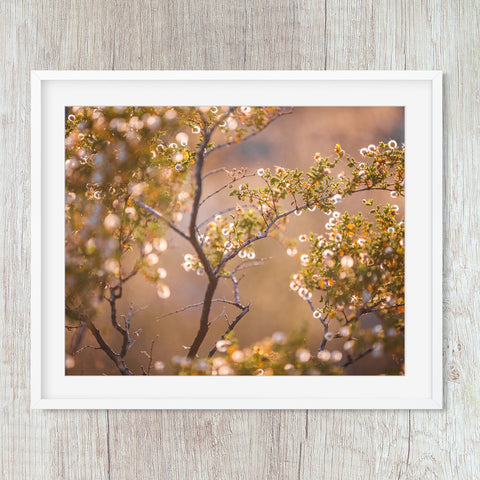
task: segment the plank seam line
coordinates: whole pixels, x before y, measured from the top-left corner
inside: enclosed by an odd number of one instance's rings
[[[111,480],[111,463],[110,442],[110,427],[109,410],[106,411],[107,415],[107,458],[108,472],[107,470],[108,476],[108,480]]]
[[[299,458],[297,476],[297,480],[300,480],[301,478],[301,472],[302,456],[302,452],[303,442],[300,442],[299,453]]]

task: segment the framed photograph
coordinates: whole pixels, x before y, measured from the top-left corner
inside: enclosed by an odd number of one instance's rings
[[[150,71],[33,71],[32,76],[32,408],[55,409],[442,409],[442,72]]]

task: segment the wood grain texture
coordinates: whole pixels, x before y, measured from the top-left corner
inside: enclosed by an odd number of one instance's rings
[[[480,15],[478,3],[471,0],[400,0],[380,3],[373,0],[260,0],[255,2],[110,0],[4,0],[0,4],[1,112],[0,243],[1,272],[0,387],[2,420],[0,424],[0,477],[6,479],[293,479],[480,479],[480,376],[479,371],[480,251],[479,233],[480,121],[479,53]],[[430,412],[411,411],[204,411],[108,411],[46,412],[29,410],[29,279],[30,243],[29,72],[34,69],[439,69],[444,71],[445,129],[444,156],[445,199],[444,322],[445,410]]]

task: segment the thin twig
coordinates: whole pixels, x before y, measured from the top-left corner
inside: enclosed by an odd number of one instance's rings
[[[230,207],[211,215],[201,222],[198,226],[199,230],[201,228],[215,217],[218,215],[222,215],[229,212],[237,210],[238,206],[234,206],[236,207]],[[256,209],[260,211],[255,205],[245,204],[240,206],[242,207],[240,208],[252,208]]]
[[[263,232],[252,237],[246,240],[230,254],[222,259],[217,265],[213,273],[218,273],[220,270],[220,268],[233,258],[237,256],[240,251],[247,246],[259,240],[267,237],[270,230],[279,220],[292,214],[296,211],[304,210],[305,209],[312,205],[312,203],[308,203],[300,207],[289,210],[281,214],[277,214],[268,224]],[[335,194],[332,194],[319,201],[325,200],[333,196]]]
[[[221,313],[216,316],[213,320],[209,321],[209,323],[208,325],[210,326],[219,318],[224,315],[225,315],[228,324],[228,316],[226,315],[225,308]]]
[[[120,354],[122,358],[126,355],[127,351],[131,344],[130,329],[130,321],[132,316],[133,310],[133,303],[131,303],[130,306],[128,315],[125,318],[125,322],[124,320],[125,325],[123,337],[123,342]]]
[[[206,173],[206,174],[202,176],[202,181],[206,179],[208,177],[215,174],[222,172],[227,172],[227,169],[223,167],[221,168],[215,169]]]
[[[70,347],[72,352],[73,352],[77,351],[79,347],[83,340],[85,334],[87,330],[86,324],[82,321],[72,338]]]
[[[261,129],[256,130],[242,138],[237,141],[232,141],[217,145],[210,149],[205,155],[206,157],[215,151],[219,149],[233,145],[237,145],[238,143],[243,142],[242,143],[257,135],[265,129],[269,125],[278,118],[284,115],[291,114],[293,111],[293,107],[288,110],[283,110],[278,113],[274,115],[263,125]]]
[[[272,197],[272,201],[273,209],[276,215],[278,215],[278,212],[275,200],[275,196],[270,184],[266,179],[262,177],[265,183],[270,191]]]
[[[221,340],[225,338],[226,335],[232,331],[239,322],[248,312],[250,308],[250,302],[235,319],[228,327],[224,334],[222,335]],[[208,355],[209,359],[210,358],[216,353],[217,349],[216,344],[210,351]]]
[[[159,337],[158,333],[154,338],[151,343],[150,352],[147,356],[149,359],[149,363],[148,365],[146,374],[149,375],[151,370],[153,359],[153,351],[154,345],[156,341]],[[147,352],[142,352],[145,353]],[[143,366],[142,369],[143,371]]]
[[[156,318],[156,322],[162,319],[182,312],[195,307],[201,306],[205,303],[203,302],[204,301],[193,304],[191,304],[181,308],[169,313],[161,315],[160,317]],[[223,303],[231,305],[241,309],[243,309],[243,306],[242,306],[237,303],[224,299],[212,299],[212,303]]]
[[[354,357],[349,357],[349,359],[341,365],[344,368],[350,365],[364,357],[370,353],[374,350],[374,347],[372,346],[365,350],[365,351]]]
[[[84,350],[88,349],[101,350],[101,348],[100,346],[86,345],[84,346],[73,352],[72,351],[72,355],[76,355],[80,353]]]
[[[139,271],[139,265],[136,265],[128,275],[122,278],[121,277],[121,282],[124,283],[126,282],[135,276]]]
[[[190,239],[188,235],[187,235],[181,230],[172,223],[165,218],[162,214],[151,207],[150,207],[139,200],[134,200],[134,202],[138,204],[138,205],[149,213],[153,215],[157,218],[158,218],[164,222],[173,230],[179,235],[183,238],[188,241],[190,241]]]
[[[354,316],[346,321],[347,324],[351,323],[356,320],[357,320],[362,316],[366,314],[384,310],[391,308],[395,308],[403,305],[401,304],[385,307],[379,308],[381,309],[376,309],[376,307],[386,302],[386,298],[382,298],[373,304],[367,307],[368,301],[363,303],[362,305],[354,315]]]
[[[274,257],[264,257],[266,258],[252,259],[248,259],[240,263],[235,267],[234,271],[235,273],[252,267],[259,266],[263,266],[265,262],[272,259]]]
[[[236,301],[236,305],[242,307],[240,302],[238,286],[240,280],[237,280],[236,275],[235,277],[235,272],[233,272],[229,274],[221,274],[220,277],[228,278],[232,281],[233,285],[235,301]]]
[[[234,179],[220,187],[216,190],[210,194],[208,195],[200,202],[199,207],[201,207],[207,200],[216,195],[230,186],[236,182],[245,178],[252,177],[256,176],[256,174],[248,174],[244,173],[243,175],[239,177]]]

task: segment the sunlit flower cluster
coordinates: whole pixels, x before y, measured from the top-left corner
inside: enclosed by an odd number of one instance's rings
[[[302,332],[290,335],[278,330],[270,336],[248,347],[240,348],[236,339],[231,334],[216,342],[216,355],[212,358],[202,358],[186,362],[182,357],[174,358],[173,362],[177,367],[179,375],[248,375],[261,376],[284,375],[328,375],[341,373],[337,363],[342,359],[342,354],[337,351],[316,354],[304,345]]]
[[[187,272],[191,272],[190,271],[194,272],[199,276],[203,276],[205,272],[204,266],[202,264],[199,259],[195,256],[188,253],[184,255],[184,261],[182,264],[183,269]]]

